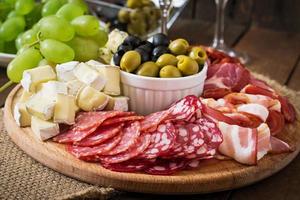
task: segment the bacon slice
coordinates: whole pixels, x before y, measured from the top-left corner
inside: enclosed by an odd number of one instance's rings
[[[293,151],[291,147],[285,142],[273,136],[271,138],[271,153],[275,154],[286,153]]]
[[[272,149],[271,147],[271,143],[270,139],[271,135],[270,134],[270,130],[267,124],[263,123],[257,128],[258,138],[258,142],[257,146],[258,150],[257,155],[257,160],[259,160],[265,155]]]
[[[285,124],[283,115],[279,112],[270,110],[269,115],[266,121],[266,122],[268,125],[270,129],[272,135],[275,135],[283,130]]]
[[[237,111],[240,112],[246,113],[254,115],[258,117],[264,122],[265,122],[268,117],[269,113],[268,109],[265,107],[259,104],[251,103],[247,104],[244,104],[240,105],[237,107]]]
[[[256,129],[240,127],[241,126],[227,124],[223,122],[218,122],[218,126],[223,135],[223,141],[219,147],[219,151],[223,154],[232,158],[241,163],[245,164],[252,165],[257,163],[257,140],[258,136],[257,131]]]

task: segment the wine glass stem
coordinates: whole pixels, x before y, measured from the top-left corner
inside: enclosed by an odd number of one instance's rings
[[[224,46],[224,27],[225,9],[226,5],[228,1],[229,0],[215,0],[216,4],[216,19],[215,30],[213,42],[213,47],[217,47]]]
[[[168,10],[164,9],[163,8],[162,16],[161,31],[163,34],[167,35],[167,28],[168,14]]]

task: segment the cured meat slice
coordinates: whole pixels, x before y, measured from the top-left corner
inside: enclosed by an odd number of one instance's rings
[[[168,154],[168,153],[173,146],[176,140],[175,129],[172,123],[168,122],[169,123],[160,124],[157,129],[156,131],[151,133],[151,144],[141,156],[142,158],[151,159],[155,158],[162,155]]]
[[[123,113],[124,112],[116,111],[110,111],[106,112],[86,112],[86,114],[80,114],[76,119],[76,124],[72,128],[65,132],[60,134],[52,139],[55,141],[61,143],[72,143],[81,141],[83,139],[95,131],[106,119],[117,116],[118,115],[122,115]]]
[[[275,154],[284,153],[285,153],[293,151],[291,147],[285,142],[273,136],[271,136],[271,149],[272,147],[271,153]]]
[[[159,160],[155,162],[155,164],[150,167],[146,169],[145,168],[145,172],[150,174],[157,175],[169,175],[174,173],[178,171],[179,170],[184,168],[186,164],[186,161],[181,159],[177,159],[179,160]]]
[[[233,113],[224,113],[224,115],[234,120],[234,125],[236,125],[244,127],[252,128],[256,128],[263,122],[260,117],[253,115],[249,113],[241,112],[237,112]]]
[[[182,157],[186,155],[185,149],[188,149],[188,145],[190,142],[190,133],[185,127],[186,123],[181,123],[183,124],[176,123],[178,124],[175,124],[176,135],[176,139],[174,143],[174,145],[170,151],[171,152],[168,157],[172,158],[173,157]]]
[[[208,98],[204,99],[205,98],[200,98],[201,102],[201,103],[205,104],[205,105],[222,112],[228,113],[235,112],[235,110],[236,110],[234,105],[226,101],[222,98],[221,98],[217,100],[216,100],[212,98]]]
[[[269,112],[267,108],[259,104],[253,103],[247,103],[249,104],[244,104],[240,105],[237,107],[237,111],[240,112],[248,113],[254,115],[258,117],[264,122],[265,122],[269,114]]]
[[[117,124],[129,121],[136,121],[144,119],[144,117],[142,116],[125,116],[123,117],[114,117],[106,120],[100,125],[102,126],[106,126],[110,125]]]
[[[283,130],[285,124],[283,115],[279,112],[271,110],[270,109],[269,115],[266,121],[266,122],[268,125],[270,129],[272,135],[275,135]]]
[[[80,146],[84,146],[88,147],[100,144],[109,139],[113,137],[120,132],[124,124],[120,123],[122,124],[115,124],[111,126],[102,126],[100,127],[93,133],[79,142],[75,143],[76,145]]]
[[[222,111],[217,110],[205,105],[206,104],[203,104],[203,108],[202,110],[203,114],[205,117],[210,119],[217,123],[218,122],[220,121],[225,122],[228,124],[236,124],[236,121],[229,117],[228,117],[221,112]]]
[[[201,103],[197,97],[193,95],[189,95],[182,99],[177,102],[168,109],[169,113],[170,113],[168,119],[171,120],[182,120],[189,121],[194,114],[198,111],[200,111],[201,105]]]
[[[218,126],[223,136],[223,141],[220,145],[218,149],[221,153],[232,158],[241,163],[245,164],[252,165],[257,163],[257,131],[256,129],[240,127],[236,125],[230,125],[223,122],[218,122]]]
[[[101,159],[101,163],[118,163],[126,161],[137,156],[143,152],[149,145],[151,140],[150,139],[151,135],[148,133],[144,133],[146,134],[142,134],[138,139],[137,143],[126,151],[122,153],[116,155],[103,157]]]
[[[232,57],[229,56],[229,55],[215,49],[210,47],[204,47],[205,49],[210,62],[214,64],[223,63],[240,63],[239,59]]]
[[[138,172],[143,170],[148,167],[149,164],[150,163],[144,160],[131,160],[133,159],[119,163],[102,163],[102,166],[107,169],[114,171],[121,172]]]
[[[156,130],[157,126],[167,118],[169,114],[169,111],[159,111],[161,112],[157,112],[147,115],[141,122],[141,131],[151,131],[149,132]]]
[[[82,147],[73,145],[72,147],[71,144],[68,148],[69,152],[78,158],[83,160],[92,161],[99,161],[100,157],[100,155],[109,151],[115,147],[120,142],[122,138],[122,134],[120,134],[110,139],[104,143],[103,144],[91,147]]]
[[[120,143],[113,149],[105,154],[103,155],[115,155],[124,152],[128,149],[135,145],[140,135],[141,128],[140,123],[141,122],[136,121],[131,123],[125,128],[124,128],[122,137]]]
[[[263,123],[257,129],[258,136],[257,147],[257,160],[259,160],[271,150],[271,146],[270,137],[271,137],[270,130],[267,124]]]

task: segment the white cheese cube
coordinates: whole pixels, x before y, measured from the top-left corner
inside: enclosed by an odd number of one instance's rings
[[[77,79],[86,84],[94,88],[99,91],[101,91],[104,87],[106,83],[106,79],[97,71],[91,68],[91,67],[84,63],[79,63],[74,70],[74,74]]]
[[[108,96],[105,94],[101,92],[100,92],[93,88],[89,86],[85,86],[87,87],[82,88],[79,93],[76,100],[77,101],[77,105],[83,110],[86,111],[97,110],[101,110],[107,105],[108,101]]]
[[[50,82],[43,83],[39,85],[38,89],[38,93],[44,97],[46,97],[50,98],[54,101],[56,101],[57,94],[63,94],[67,95],[68,93],[68,88],[66,83],[57,81],[48,81]]]
[[[16,104],[14,108],[14,118],[18,126],[22,127],[29,126],[30,126],[31,122],[31,116],[27,110],[26,107],[25,103],[22,103],[20,102]]]
[[[109,95],[117,96],[121,94],[120,83],[120,71],[118,67],[114,66],[104,66],[100,68],[98,68],[98,70],[102,75],[102,76],[106,78],[107,81],[104,87],[103,92]]]
[[[80,63],[77,61],[72,61],[65,63],[56,65],[57,80],[65,82],[70,81],[76,79],[76,78],[73,72],[74,68]]]
[[[61,94],[57,94],[57,100],[55,105],[54,112],[53,121],[57,123],[63,123],[68,124],[70,125],[75,123],[75,115],[77,107],[75,104],[75,97],[69,95]]]
[[[50,80],[55,80],[56,78],[56,74],[51,66],[47,65],[45,66],[43,66],[27,70],[26,69],[23,73],[23,76],[21,82],[21,84],[26,91],[29,92],[33,92],[33,94],[36,90],[36,86],[41,83],[44,82],[46,82]]]
[[[98,69],[103,67],[106,66],[107,66],[107,65],[98,61],[93,60],[89,60],[89,61],[85,63],[90,66],[92,68],[98,71]]]
[[[33,132],[36,136],[38,138],[43,141],[53,137],[59,134],[59,125],[56,123],[51,122],[40,119],[38,117],[32,116],[31,121],[31,128]]]
[[[80,90],[81,89],[87,85],[77,79],[74,80],[66,82],[68,90],[68,94],[74,96],[75,98],[78,94],[78,93]]]
[[[106,44],[106,47],[112,51],[113,53],[117,52],[117,48],[118,48],[120,44],[122,44],[125,39],[128,35],[126,32],[120,31],[117,29],[115,29],[111,31],[108,36],[108,40]]]
[[[30,114],[40,118],[40,119],[47,120],[51,119],[53,117],[55,102],[53,99],[54,98],[47,98],[47,97],[42,95],[39,93],[38,93],[34,95],[26,102],[26,106],[27,110]]]
[[[121,97],[109,97],[109,101],[106,107],[105,106],[105,110],[113,110],[124,111],[128,111],[128,103],[129,99],[128,97],[124,97],[120,96]]]

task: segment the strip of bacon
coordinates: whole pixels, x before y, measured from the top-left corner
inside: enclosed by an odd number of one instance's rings
[[[259,160],[265,155],[272,149],[271,145],[270,136],[271,138],[270,131],[270,130],[267,124],[263,123],[257,128],[258,138],[258,145],[257,160]]]
[[[270,109],[269,115],[266,121],[266,122],[268,125],[270,129],[272,135],[275,135],[283,130],[285,124],[283,115],[279,112],[271,110]]]
[[[232,158],[239,162],[244,164],[253,165],[257,163],[257,150],[258,146],[257,144],[258,134],[256,129],[240,127],[241,126],[227,124],[223,122],[218,122],[218,126],[223,135],[223,141],[219,147],[219,151],[223,154]]]
[[[258,117],[264,122],[265,122],[268,117],[269,113],[268,109],[265,107],[259,104],[251,103],[247,103],[249,104],[244,104],[237,106],[237,111],[239,112],[246,113],[254,115]]]

